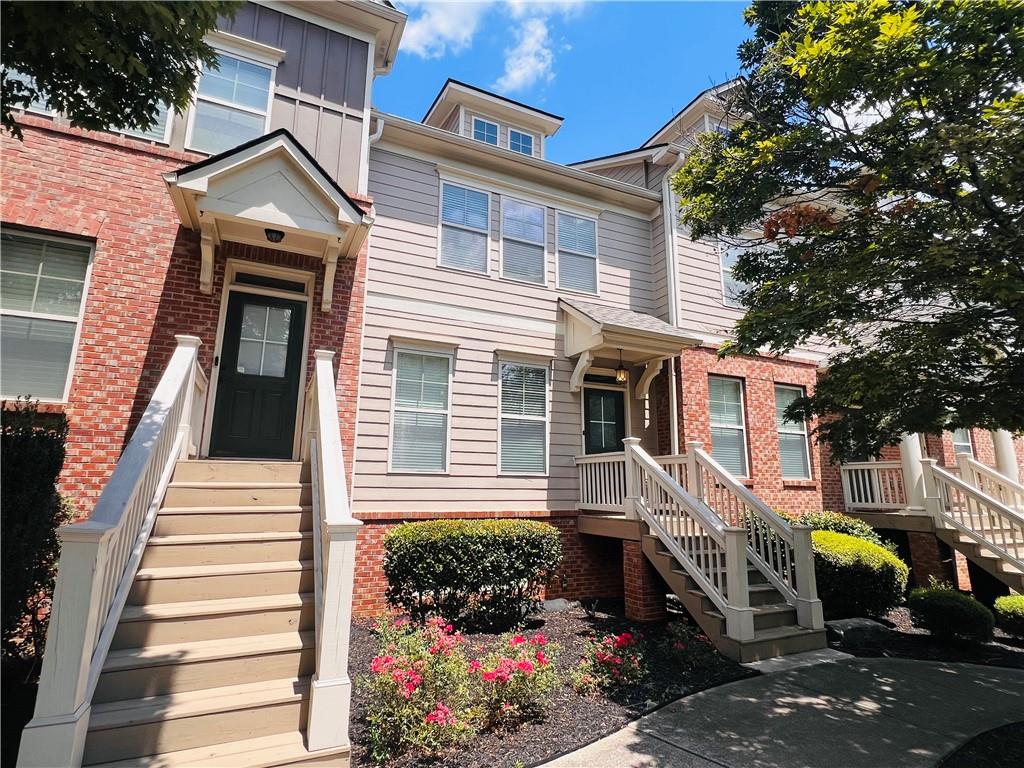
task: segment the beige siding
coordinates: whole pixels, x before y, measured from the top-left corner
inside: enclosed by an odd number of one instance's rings
[[[542,157],[542,137],[537,133],[502,121],[481,113],[464,110],[463,136],[473,138],[473,118],[477,117],[498,125],[498,147],[509,148],[508,137],[510,128],[531,135],[533,139],[533,157]]]
[[[370,154],[370,193],[375,199],[376,221],[370,237],[367,309],[357,430],[356,473],[352,499],[356,512],[571,510],[578,499],[573,458],[581,449],[581,397],[568,391],[573,362],[564,358],[555,291],[554,208],[547,209],[548,240],[546,266],[549,288],[499,279],[500,249],[498,238],[499,194],[491,194],[492,223],[489,276],[437,267],[439,176],[434,164],[376,148]],[[450,462],[448,475],[389,473],[388,450],[391,413],[393,337],[457,342],[452,389]],[[511,358],[514,353],[551,362],[549,476],[501,476],[498,472],[498,351]],[[604,213],[598,221],[601,297],[592,300],[650,311],[650,222],[618,213]],[[632,434],[651,436],[643,401],[631,400]]]
[[[442,129],[452,132],[457,133],[459,132],[459,121],[460,109],[454,108],[442,125]]]
[[[632,184],[641,187],[645,186],[645,173],[644,162],[640,161],[621,165],[591,169],[593,173],[620,181],[624,183]]]

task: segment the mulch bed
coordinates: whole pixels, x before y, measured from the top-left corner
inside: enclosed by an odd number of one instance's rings
[[[912,625],[908,608],[902,607],[893,610],[878,620],[892,631],[877,634],[862,642],[829,642],[833,648],[862,657],[885,657],[952,662],[959,662],[1024,669],[1024,642],[1009,636],[997,629],[994,642],[983,644],[960,641],[941,641],[934,638],[928,632]]]
[[[497,768],[536,764],[581,747],[620,728],[641,715],[684,695],[756,674],[717,654],[714,663],[694,670],[680,670],[677,666],[661,662],[652,652],[649,665],[653,672],[644,683],[624,692],[613,701],[607,698],[580,696],[566,684],[553,695],[550,709],[542,721],[527,723],[511,733],[485,733],[448,754],[432,758],[410,754],[388,762],[389,768]],[[639,628],[648,640],[658,639],[665,631],[665,622],[638,625],[625,620],[611,608],[602,605],[605,610],[588,612],[579,607],[558,613],[540,613],[524,625],[529,632],[542,631],[550,641],[562,645],[557,664],[558,670],[565,675],[577,665],[587,638]],[[353,624],[348,671],[356,681],[352,702],[352,764],[363,768],[374,765],[366,748],[366,701],[358,681],[367,673],[378,648],[370,630],[372,622],[358,621]],[[493,642],[499,635],[475,633],[466,635],[470,647]]]
[[[962,745],[939,764],[939,768],[1018,768],[1024,764],[1024,721],[998,727],[975,737]]]

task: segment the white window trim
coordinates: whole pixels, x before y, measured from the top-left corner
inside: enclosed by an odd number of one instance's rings
[[[533,132],[524,130],[510,125],[507,128],[507,150],[529,157],[536,157],[535,151],[537,143],[537,137]],[[531,153],[526,153],[512,148],[512,132],[517,133],[530,139],[531,147]]]
[[[967,433],[968,439],[967,445],[969,450],[967,452],[973,459],[975,456],[975,447],[973,441],[973,436],[971,428],[965,428]],[[960,451],[957,449],[957,445],[965,445],[962,442],[958,443],[955,439],[955,431],[950,429],[950,433],[954,455],[965,451]]]
[[[492,222],[492,193],[486,189],[446,179],[442,177],[439,179],[438,200],[437,249],[435,263],[437,268],[481,276],[489,277],[491,273],[491,258],[492,240],[491,236]],[[443,231],[445,226],[452,227],[477,234],[486,234],[486,250],[485,269],[481,271],[442,263],[442,245]],[[445,185],[460,187],[485,194],[487,198],[487,223],[486,230],[443,221],[443,198]]]
[[[436,347],[396,344],[392,348],[391,402],[389,416],[388,449],[388,473],[407,475],[430,475],[445,476],[450,474],[451,466],[452,400],[452,386],[454,377],[455,359],[455,350],[443,350]],[[393,467],[394,453],[394,430],[397,399],[398,354],[403,352],[424,356],[444,358],[448,360],[448,402],[444,413],[446,418],[445,441],[444,453],[445,457],[445,470],[422,470],[399,468]],[[434,409],[420,409],[408,407],[401,407],[402,412],[418,412],[436,414],[442,412]]]
[[[233,46],[225,45],[221,39],[211,39],[210,43],[219,54],[229,56],[270,70],[270,80],[268,86],[268,98],[264,113],[247,106],[235,104],[222,99],[206,96],[199,96],[199,86],[201,75],[197,78],[193,92],[187,122],[186,133],[184,145],[186,150],[208,155],[212,154],[206,150],[194,148],[192,144],[195,121],[199,102],[203,101],[254,115],[264,115],[263,136],[269,131],[273,102],[275,94],[277,67],[264,60],[240,53]]]
[[[745,401],[746,388],[744,379],[730,376],[709,375],[708,399],[709,421],[709,428],[716,428],[738,430],[741,434],[745,474],[737,476],[743,479],[751,479],[751,465],[747,436],[746,414]],[[740,387],[740,396],[739,400],[741,421],[740,425],[715,423],[710,413],[710,381],[714,379],[738,382]],[[713,454],[713,437],[712,439],[712,456]]]
[[[559,290],[586,296],[600,296],[601,281],[599,220],[595,217],[580,215],[576,213],[557,210],[556,214],[554,247],[556,259],[555,271],[556,287]],[[560,256],[563,250],[567,253],[574,255],[593,258],[595,265],[595,292],[585,291],[576,288],[569,288],[561,286],[560,273]],[[591,254],[566,248],[561,248],[559,244],[559,233],[562,215],[569,215],[574,217],[592,221],[595,228],[595,253]]]
[[[167,118],[165,124],[163,137],[159,138],[154,138],[143,134],[132,129],[121,128],[119,129],[112,129],[112,132],[134,139],[162,144],[169,145],[173,121],[177,114],[172,105],[167,105]]]
[[[550,365],[546,365],[512,358],[498,358],[498,394],[497,405],[498,419],[497,472],[498,476],[519,476],[542,477],[548,476],[550,469],[550,441],[551,385],[552,379]],[[503,385],[502,368],[507,365],[544,370],[545,379],[545,417],[511,415],[507,418],[526,421],[543,421],[545,425],[545,465],[543,472],[520,472],[506,471],[502,469],[502,436],[504,415],[502,411],[502,389]]]
[[[785,480],[813,480],[810,453],[810,447],[807,432],[806,422],[786,422],[784,427],[777,427],[778,435],[800,435],[803,439],[805,473],[801,476],[788,476],[782,474],[780,457],[780,475]],[[805,389],[801,386],[776,383],[774,388],[776,399],[776,413],[778,409],[777,389],[786,389],[796,391],[800,397],[805,396]]]
[[[52,242],[58,242],[81,246],[88,246],[89,252],[84,280],[81,300],[78,314],[74,316],[66,315],[57,315],[19,310],[0,309],[0,316],[10,316],[59,321],[68,323],[75,322],[76,326],[72,344],[67,374],[62,396],[58,398],[32,397],[42,403],[67,404],[74,377],[91,277],[97,244],[79,239],[57,236],[45,235],[21,230],[14,228],[3,227],[2,231],[22,237]],[[4,398],[13,398],[17,396],[3,393]]]
[[[734,299],[729,297],[726,290],[726,285],[727,281],[726,277],[727,273],[732,279],[732,269],[726,269],[724,262],[724,257],[728,247],[720,240],[717,245],[717,251],[719,271],[721,286],[722,301],[724,306],[734,309],[744,309],[743,305]]]
[[[501,147],[501,127],[499,123],[475,115],[472,116],[470,138],[490,146]],[[488,126],[493,126],[495,129],[495,144],[476,138],[476,128],[478,122]]]
[[[549,282],[548,275],[548,207],[541,203],[523,198],[506,195],[500,195],[499,223],[499,278],[507,281],[539,287],[548,287]],[[541,244],[543,249],[542,282],[531,281],[520,278],[506,276],[504,272],[504,242],[506,238],[504,231],[504,213],[506,200],[508,200],[535,207],[539,207],[543,212],[543,240]],[[508,236],[509,240],[535,246],[537,242],[526,240],[512,236]]]

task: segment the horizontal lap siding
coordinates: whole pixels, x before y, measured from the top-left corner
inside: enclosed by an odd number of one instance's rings
[[[593,173],[620,181],[626,183],[643,187],[645,183],[644,163],[642,162],[628,164],[596,169],[592,171]]]
[[[369,187],[375,202],[376,222],[370,236],[368,293],[361,381],[353,504],[356,512],[571,511],[577,500],[575,457],[581,449],[580,396],[568,391],[573,362],[564,357],[555,290],[555,209],[547,208],[547,288],[499,279],[500,259],[498,220],[501,196],[492,192],[489,276],[437,267],[439,178],[434,164],[376,148],[371,154]],[[457,339],[452,390],[450,462],[448,475],[391,474],[387,471],[392,397],[393,336],[417,339]],[[553,359],[550,404],[549,476],[498,476],[498,350]],[[594,301],[650,311],[650,222],[618,213],[604,213],[597,224],[602,295]],[[634,433],[645,431],[643,402],[633,400]]]
[[[678,264],[678,275],[679,309],[682,327],[696,331],[718,334],[727,334],[731,332],[735,323],[743,314],[740,310],[725,306],[723,301],[722,280],[718,250],[714,244],[701,241],[692,241],[677,230],[676,241]]]

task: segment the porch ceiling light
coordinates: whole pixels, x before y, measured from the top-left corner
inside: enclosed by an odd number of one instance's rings
[[[622,349],[619,347],[619,364],[615,371],[615,381],[619,384],[625,384],[627,380],[628,376],[627,370],[624,366],[622,359]]]
[[[275,244],[280,243],[284,239],[285,233],[279,230],[267,228],[264,231],[268,241]]]

